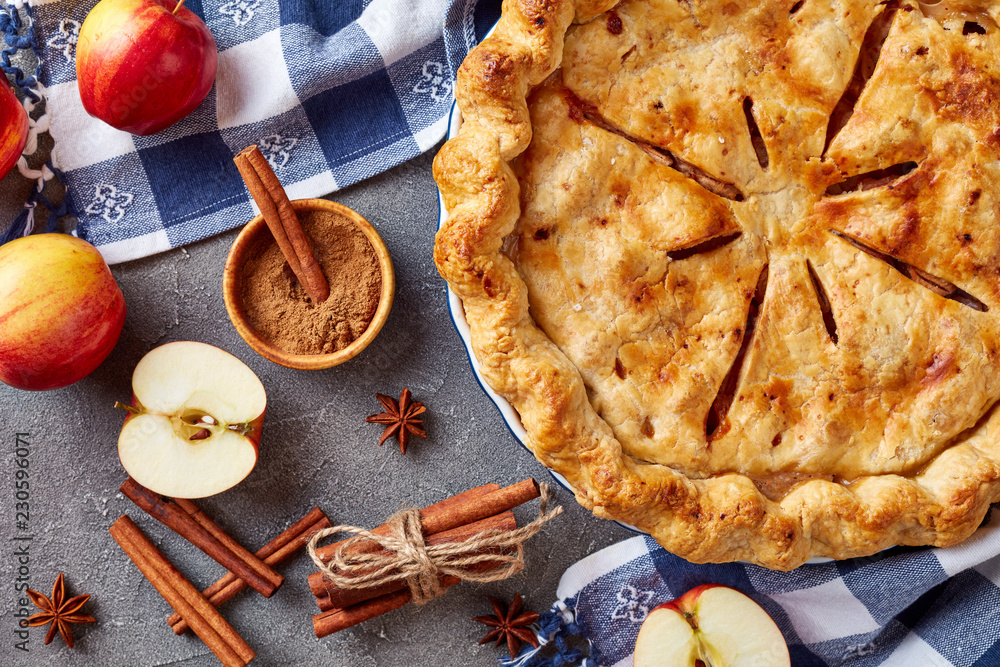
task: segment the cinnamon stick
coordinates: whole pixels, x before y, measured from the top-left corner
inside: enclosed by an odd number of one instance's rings
[[[314,508],[304,517],[256,552],[257,557],[262,558],[267,565],[274,566],[283,562],[296,552],[304,547],[313,534],[331,525],[329,520],[319,508]],[[236,576],[229,572],[202,592],[213,606],[218,607],[246,588],[246,584]],[[187,623],[175,612],[167,620],[176,634],[181,635],[189,629]]]
[[[222,616],[155,546],[127,515],[123,515],[108,529],[114,539],[147,579],[167,602],[186,620],[206,645],[226,667],[243,667],[255,657],[255,652]]]
[[[257,146],[252,144],[235,156],[234,161],[248,189],[288,264],[313,301],[320,304],[329,297],[329,284],[316,259],[307,236],[280,182]]]
[[[345,607],[408,587],[405,580],[400,580],[377,587],[359,588],[342,588],[329,581],[322,572],[315,572],[309,576],[308,581],[310,589],[319,601],[325,598],[328,602],[328,609],[334,607]],[[499,515],[430,536],[426,541],[427,546],[432,546],[465,540],[485,530],[513,530],[517,528],[515,517],[510,510]]]
[[[442,513],[447,510],[476,501],[499,489],[499,484],[492,483],[473,488],[428,506],[420,510],[422,520],[427,517]],[[328,560],[347,539],[329,545],[318,547],[316,553],[322,560]],[[378,550],[378,544],[364,543],[356,545],[359,554]],[[389,535],[388,526],[382,525],[371,531],[378,535]]]
[[[273,569],[260,558],[249,551],[229,535],[189,499],[174,498],[174,501],[180,509],[189,515],[211,535],[261,576],[268,581],[277,589],[284,582],[284,577]]]
[[[335,608],[313,616],[314,631],[317,638],[321,638],[377,617],[388,612],[405,606],[413,598],[409,590],[403,590],[360,603],[346,608]],[[459,582],[458,577],[449,577],[441,581],[444,585],[449,586]],[[455,582],[449,582],[445,580],[454,578]]]
[[[142,486],[130,477],[120,486],[120,491],[148,514],[173,530],[267,598],[271,597],[277,588],[274,583],[261,575],[238,555],[217,539],[173,501],[165,500],[154,492]]]
[[[425,537],[497,515],[538,497],[540,492],[537,482],[530,478],[515,484],[486,493],[479,492],[480,487],[463,493],[421,510],[421,523]],[[316,553],[323,560],[329,560],[345,540],[317,548]],[[370,531],[378,535],[388,535],[391,529],[385,524]],[[367,551],[378,549],[377,544],[363,543],[351,547]]]
[[[340,608],[333,608],[313,616],[314,631],[317,637],[321,638],[379,616],[390,611],[403,607],[413,598],[409,590],[405,589],[368,600],[351,606]],[[478,570],[484,572],[499,567],[502,563],[486,561],[474,567]],[[446,587],[450,587],[460,582],[460,578],[449,575],[445,575],[440,578],[441,584]]]

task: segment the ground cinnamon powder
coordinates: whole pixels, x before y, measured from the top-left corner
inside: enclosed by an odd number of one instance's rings
[[[315,256],[330,285],[330,297],[321,304],[314,304],[297,280],[270,234],[266,232],[260,236],[268,242],[256,244],[248,254],[242,277],[242,299],[252,327],[267,342],[290,353],[303,354],[324,354],[341,350],[361,335],[367,328],[378,306],[382,285],[380,265],[374,249],[364,235],[351,220],[334,211],[298,211],[299,220],[311,240]]]

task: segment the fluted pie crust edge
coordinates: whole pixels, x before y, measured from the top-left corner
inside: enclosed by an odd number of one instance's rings
[[[520,216],[519,183],[509,164],[528,147],[533,132],[526,102],[529,92],[553,73],[562,61],[564,36],[571,23],[583,23],[614,7],[619,0],[507,0],[495,32],[469,54],[459,71],[455,95],[464,120],[458,136],[446,143],[435,159],[433,171],[449,215],[436,237],[435,261],[439,271],[463,303],[481,373],[492,388],[516,408],[528,434],[527,446],[542,464],[562,474],[574,488],[578,502],[600,517],[622,521],[649,533],[668,550],[694,562],[749,561],[772,569],[791,570],[815,555],[839,559],[868,555],[894,545],[952,545],[969,537],[981,522],[990,503],[1000,499],[1000,417],[994,409],[913,476],[885,474],[863,477],[846,484],[820,479],[799,483],[778,499],[766,498],[748,476],[732,472],[695,480],[667,466],[643,462],[625,455],[610,426],[595,412],[578,369],[539,328],[529,313],[527,286],[501,248]]]

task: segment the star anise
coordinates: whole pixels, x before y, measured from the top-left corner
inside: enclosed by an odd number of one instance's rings
[[[48,623],[52,623],[46,636],[44,643],[48,644],[53,640],[57,629],[70,649],[74,647],[74,641],[70,627],[71,623],[92,623],[97,621],[92,616],[78,612],[91,596],[87,595],[79,595],[66,600],[64,576],[61,572],[57,578],[52,590],[51,599],[31,589],[26,591],[33,604],[42,611],[27,618],[27,624],[31,627],[42,626]]]
[[[386,411],[366,418],[366,422],[387,425],[379,441],[379,447],[389,438],[395,435],[400,445],[401,451],[404,455],[411,434],[425,439],[427,435],[422,425],[422,421],[418,416],[426,411],[426,407],[421,402],[412,400],[411,392],[408,388],[404,388],[401,393],[399,401],[382,394],[376,393],[376,397],[382,404]]]
[[[508,607],[495,597],[488,596],[494,611],[493,615],[475,617],[472,620],[494,628],[478,643],[481,645],[493,640],[497,639],[496,648],[506,639],[512,660],[516,656],[523,640],[537,649],[539,643],[534,633],[529,627],[538,619],[539,614],[532,612],[523,612],[523,602],[521,596],[518,592]]]

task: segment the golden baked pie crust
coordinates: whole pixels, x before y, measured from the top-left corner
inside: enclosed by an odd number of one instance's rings
[[[843,558],[869,554],[892,545],[953,544],[969,536],[1000,492],[1000,421],[993,406],[1000,394],[1000,346],[996,316],[1000,309],[1000,234],[995,224],[1000,188],[1000,94],[998,8],[972,2],[949,14],[912,2],[763,2],[747,8],[732,2],[581,2],[509,0],[496,30],[461,65],[456,93],[464,124],[435,160],[435,174],[449,214],[434,247],[437,267],[463,302],[480,368],[490,385],[520,412],[534,456],[569,479],[580,503],[602,516],[637,525],[674,553],[696,562],[743,560],[789,570],[815,555]],[[884,40],[877,63],[843,127],[827,134],[867,44],[874,36]],[[853,191],[849,177],[903,165],[868,189]],[[717,397],[727,381],[736,388],[720,411]],[[760,130],[756,146],[748,122]]]

